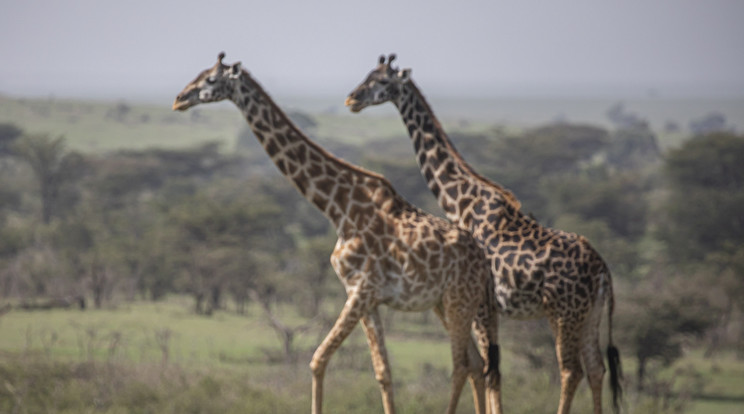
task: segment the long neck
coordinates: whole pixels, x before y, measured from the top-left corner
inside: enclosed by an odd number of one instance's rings
[[[463,159],[453,145],[425,99],[413,82],[409,81],[404,86],[399,97],[394,102],[411,137],[421,173],[449,219],[459,223],[463,227],[470,228],[484,222],[474,216],[495,214],[500,217],[517,215],[521,205],[510,191],[476,173]],[[493,222],[493,217],[487,221]]]
[[[345,220],[355,215],[354,202],[370,202],[372,198],[371,194],[381,187],[389,187],[389,183],[381,176],[350,164],[334,156],[309,139],[300,129],[296,127],[257,82],[253,80],[247,72],[243,71],[232,94],[231,99],[239,108],[256,137],[278,169],[289,179],[303,196],[320,210],[332,223],[338,229]]]

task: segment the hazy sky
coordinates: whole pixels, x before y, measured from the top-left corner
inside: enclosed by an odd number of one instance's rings
[[[201,70],[213,64],[219,51],[227,52],[227,63],[238,59],[274,95],[322,94],[342,98],[372,69],[380,53],[397,52],[399,65],[412,68],[414,78],[425,91],[455,95],[463,93],[487,96],[509,95],[622,94],[642,96],[652,90],[660,96],[708,94],[744,97],[744,0],[511,1],[424,1],[282,0],[250,1],[138,0],[116,1],[89,0],[3,0],[0,15],[0,94],[139,99],[173,96]]]

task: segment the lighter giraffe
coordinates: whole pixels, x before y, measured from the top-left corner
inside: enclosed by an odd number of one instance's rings
[[[312,373],[312,413],[319,414],[322,410],[323,380],[329,359],[361,319],[366,334],[385,412],[394,413],[392,378],[378,308],[381,303],[402,311],[435,310],[450,335],[453,366],[451,394],[447,412],[454,413],[465,379],[470,375],[476,407],[479,413],[485,412],[483,359],[471,344],[471,325],[476,334],[481,355],[489,361],[485,380],[495,375],[493,349],[489,343],[497,343],[496,312],[490,296],[493,290],[485,255],[469,233],[448,222],[421,211],[400,197],[384,177],[348,163],[332,155],[313,142],[294,125],[239,62],[229,65],[221,63],[225,56],[221,53],[216,64],[200,73],[176,98],[172,109],[182,111],[202,103],[230,100],[239,108],[260,143],[278,168],[294,185],[303,196],[323,213],[336,229],[338,239],[330,261],[347,292],[347,300],[335,324],[314,353],[310,366]]]
[[[608,299],[608,355],[614,411],[618,411],[621,392],[619,353],[612,340],[612,318],[614,299],[609,267],[583,236],[544,227],[520,211],[520,203],[510,191],[476,173],[457,152],[425,99],[410,77],[410,69],[398,70],[391,66],[396,55],[390,55],[387,61],[380,55],[379,64],[347,98],[346,105],[355,113],[366,107],[390,101],[397,107],[411,138],[422,175],[449,219],[471,232],[486,253],[495,285],[495,296],[500,312],[514,318],[548,318],[555,338],[555,347],[561,373],[561,395],[557,413],[569,414],[573,396],[582,376],[582,360],[585,367],[592,394],[595,413],[601,413],[602,382],[605,370],[599,346],[599,328],[604,301]]]

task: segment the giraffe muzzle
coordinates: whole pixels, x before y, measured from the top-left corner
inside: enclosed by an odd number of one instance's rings
[[[188,100],[180,100],[177,98],[174,102],[172,106],[172,110],[177,111],[184,111],[188,109],[191,105]]]
[[[344,101],[345,106],[349,107],[352,112],[356,113],[362,110],[363,108],[362,103],[354,98],[350,96],[346,98],[345,103]]]
[[[192,90],[188,92],[185,92],[178,95],[174,101],[172,106],[172,110],[177,111],[184,111],[188,109],[195,104],[193,97],[194,94]]]

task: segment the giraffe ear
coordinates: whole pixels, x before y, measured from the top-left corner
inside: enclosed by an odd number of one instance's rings
[[[411,74],[411,70],[410,68],[406,68],[406,69],[399,70],[396,75],[397,75],[398,80],[402,83],[408,82],[410,79]]]
[[[232,78],[238,78],[241,72],[241,62],[236,62],[229,67],[229,77]]]

